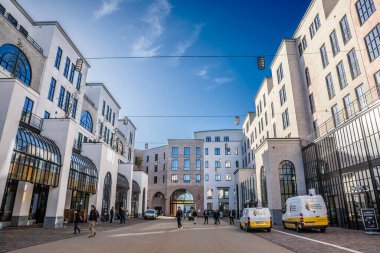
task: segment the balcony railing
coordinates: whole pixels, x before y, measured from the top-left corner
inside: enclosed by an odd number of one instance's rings
[[[22,112],[22,114],[20,120],[23,123],[28,126],[30,126],[36,129],[41,131],[42,129],[43,123],[43,119],[34,114],[30,112]]]
[[[0,7],[0,15],[4,16],[6,20],[20,32],[35,48],[38,51],[42,54],[43,54],[43,50],[41,46],[30,36],[28,32],[23,26],[19,24],[17,20],[1,6]]]
[[[341,110],[336,114],[320,125],[310,134],[302,139],[307,146],[307,142],[311,142],[323,136],[354,117],[362,111],[368,108],[377,101],[379,100],[380,96],[380,86],[375,86],[360,97],[354,101],[345,108]]]

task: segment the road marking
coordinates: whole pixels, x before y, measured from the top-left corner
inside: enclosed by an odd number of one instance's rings
[[[109,237],[119,237],[134,236],[144,235],[159,234],[165,233],[168,231],[155,231],[157,232],[152,232],[136,233],[131,233],[121,234],[106,236]]]
[[[301,236],[289,233],[274,229],[271,230],[274,231],[285,234],[295,237],[307,240],[318,243],[333,247],[343,250],[355,253],[362,253],[362,252],[354,250],[348,248],[333,244],[317,240],[306,237]]]

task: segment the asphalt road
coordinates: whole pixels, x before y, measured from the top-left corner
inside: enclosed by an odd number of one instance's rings
[[[42,252],[67,253],[79,252],[83,253],[110,252],[115,252],[147,253],[151,252],[158,253],[163,253],[208,252],[206,253],[241,252],[279,253],[292,252],[286,249],[260,237],[254,234],[243,232],[235,226],[230,226],[223,222],[220,226],[210,225],[204,226],[202,222],[195,225],[189,221],[183,222],[183,230],[177,230],[175,219],[171,220],[161,220],[151,221],[130,226],[104,231],[99,231],[96,236],[92,238],[88,238],[89,233],[87,229],[82,230],[83,235],[77,237],[34,246],[18,250],[11,252],[44,253]]]

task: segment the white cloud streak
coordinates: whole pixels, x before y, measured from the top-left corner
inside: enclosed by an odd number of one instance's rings
[[[99,19],[105,16],[110,15],[116,11],[120,9],[120,2],[121,4],[122,0],[103,0],[101,5],[100,8],[94,11],[94,17],[95,19]]]

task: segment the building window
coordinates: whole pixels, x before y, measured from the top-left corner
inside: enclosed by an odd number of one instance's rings
[[[186,183],[190,183],[190,175],[188,174],[184,174],[183,177],[183,182]]]
[[[337,127],[340,123],[339,113],[337,104],[335,104],[331,109],[333,120],[334,122],[334,126]]]
[[[196,174],[196,183],[200,183],[201,181],[201,175],[200,174]]]
[[[280,163],[279,168],[279,178],[280,184],[281,200],[282,208],[284,208],[287,199],[294,196],[297,196],[297,186],[295,168],[293,163],[289,161],[284,161]]]
[[[75,66],[72,62],[71,67],[69,78],[69,80],[72,84],[73,82],[75,71]]]
[[[231,168],[231,161],[230,160],[226,160],[225,163],[225,168]]]
[[[66,91],[65,103],[64,110],[66,112],[68,112],[70,105],[71,99],[70,101],[71,95],[69,92],[70,91]]]
[[[312,113],[316,112],[315,111],[315,106],[314,101],[313,94],[310,94],[309,97],[310,108]]]
[[[146,156],[146,161],[148,164],[149,160],[149,156]]]
[[[218,192],[218,198],[221,199],[229,199],[229,189],[219,189]]]
[[[340,87],[342,89],[348,85],[344,67],[343,61],[340,61],[336,67],[337,71],[338,78]]]
[[[277,138],[276,128],[276,124],[274,122],[273,127],[273,134],[274,138]]]
[[[231,155],[231,151],[229,147],[226,147],[225,150],[225,155]]]
[[[298,45],[299,58],[300,57],[301,57],[303,53],[303,49],[301,41]]]
[[[379,55],[380,53],[380,24],[378,24],[375,28],[371,30],[367,36],[366,35],[365,40],[369,56],[371,62],[375,60]]]
[[[310,86],[311,84],[311,82],[309,70],[308,68],[305,68],[305,74],[307,86]]]
[[[177,158],[178,156],[178,147],[172,147],[172,156],[173,158]]]
[[[50,113],[46,111],[44,113],[44,119],[49,119],[50,117]]]
[[[157,184],[157,176],[154,176],[154,184]]]
[[[184,147],[184,157],[188,157],[186,158],[190,157],[190,147]]]
[[[189,159],[185,159],[184,162],[184,170],[188,171],[189,169],[190,171],[190,160]]]
[[[208,155],[208,148],[205,148],[205,155]]]
[[[315,120],[313,122],[313,130],[316,131],[318,127],[318,122],[319,121]]]
[[[201,170],[201,160],[197,159],[196,162],[196,170]]]
[[[211,137],[209,136],[206,137],[206,142],[211,142]]]
[[[239,168],[239,161],[235,161],[235,167],[238,168]]]
[[[92,132],[93,127],[93,123],[92,118],[89,112],[87,111],[83,111],[81,115],[80,124],[83,128],[90,132]]]
[[[231,173],[226,173],[225,178],[226,176],[226,181],[231,181],[232,179]]]
[[[177,171],[178,169],[178,160],[174,159],[176,160],[172,160],[171,165],[171,170],[173,171]]]
[[[323,68],[325,68],[329,63],[328,57],[325,44],[324,43],[320,49],[321,59],[322,60]]]
[[[350,67],[352,79],[356,78],[361,72],[360,73],[360,69],[358,61],[355,50],[355,48],[353,48],[347,55]]]
[[[352,36],[351,33],[350,29],[346,15],[345,15],[340,22],[340,26],[344,43],[345,44],[350,40]]]
[[[155,157],[154,160],[156,162],[158,162],[158,154],[155,154],[154,157]]]
[[[103,99],[102,113],[102,116],[105,116],[105,113],[106,103]]]
[[[215,173],[215,181],[221,181],[221,173]]]
[[[309,26],[309,30],[311,38],[313,38],[320,27],[321,26],[320,21],[319,15],[318,13],[314,19],[313,23]]]
[[[376,84],[380,86],[380,71],[376,72],[378,73],[375,73],[374,77],[375,79]]]
[[[366,21],[376,10],[373,0],[359,0],[356,2],[356,6],[358,14],[360,21],[361,24],[364,24]]]
[[[79,92],[81,85],[82,73],[80,72],[78,72],[78,76],[77,81],[76,88]]]
[[[353,108],[353,104],[352,106],[351,100],[349,95],[348,95],[343,98],[344,107],[346,114],[346,118],[348,118],[348,119],[352,117],[354,113]]]
[[[207,199],[213,199],[213,189],[212,188],[208,188],[207,190],[207,194],[205,195],[207,195]]]
[[[114,127],[115,123],[115,120],[116,116],[114,111],[112,119],[112,124]]]
[[[156,164],[154,167],[154,172],[158,172],[158,166]]]
[[[280,102],[281,106],[285,103],[287,99],[286,94],[285,85],[280,89],[279,94],[280,92],[279,96],[280,94]]]
[[[279,85],[282,80],[284,76],[283,73],[282,63],[281,63],[278,68],[276,72],[277,72],[277,79]]]
[[[54,66],[58,69],[60,68],[60,66],[62,55],[62,49],[59,47],[58,46],[56,57]]]
[[[205,161],[205,168],[208,168],[209,166],[209,162],[207,161]]]
[[[235,155],[238,155],[239,154],[238,147],[235,147],[235,153],[234,151]]]
[[[162,179],[162,183],[165,183],[165,175],[163,175]]]
[[[201,157],[201,148],[200,147],[196,147],[196,157],[199,158]]]
[[[266,171],[264,167],[261,167],[261,172],[260,170],[261,178],[261,195],[262,207],[267,207],[268,203],[267,187],[266,178]]]
[[[51,80],[48,96],[48,99],[51,101],[53,101],[54,97],[55,89],[56,85],[56,81],[53,77]]]
[[[220,155],[220,148],[215,148],[214,151],[215,156],[216,155]]]
[[[326,76],[325,81],[326,79],[326,83],[328,94],[329,99],[333,98],[335,95],[335,91],[334,87],[331,73],[330,73]]]
[[[174,183],[178,183],[178,175],[177,174],[173,174],[172,176],[171,174],[171,182]]]
[[[336,33],[335,29],[330,35],[330,39],[332,50],[334,56],[340,52],[340,49]]]
[[[215,161],[215,166],[216,170],[217,168],[221,168],[221,162],[219,161]]]
[[[311,39],[315,36],[316,32],[314,24],[314,22],[310,24],[312,25],[309,26],[309,30]]]
[[[283,129],[286,129],[289,125],[290,124],[289,119],[288,109],[287,109],[282,113]]]
[[[229,136],[224,136],[224,142],[229,142],[230,141]]]
[[[305,35],[302,39],[303,51],[304,49],[304,52],[307,47],[307,42],[306,37]]]
[[[78,101],[75,97],[73,100],[72,109],[71,116],[74,120],[76,117],[77,107]]]
[[[65,92],[65,88],[62,86],[61,86],[59,95],[58,100],[58,107],[63,108],[63,104]]]
[[[66,61],[63,75],[67,78],[68,76],[70,64],[71,62],[69,58],[67,56]]]
[[[216,136],[215,138],[215,142],[220,142],[220,136]]]
[[[209,174],[207,172],[205,175],[205,181],[209,181]]]

